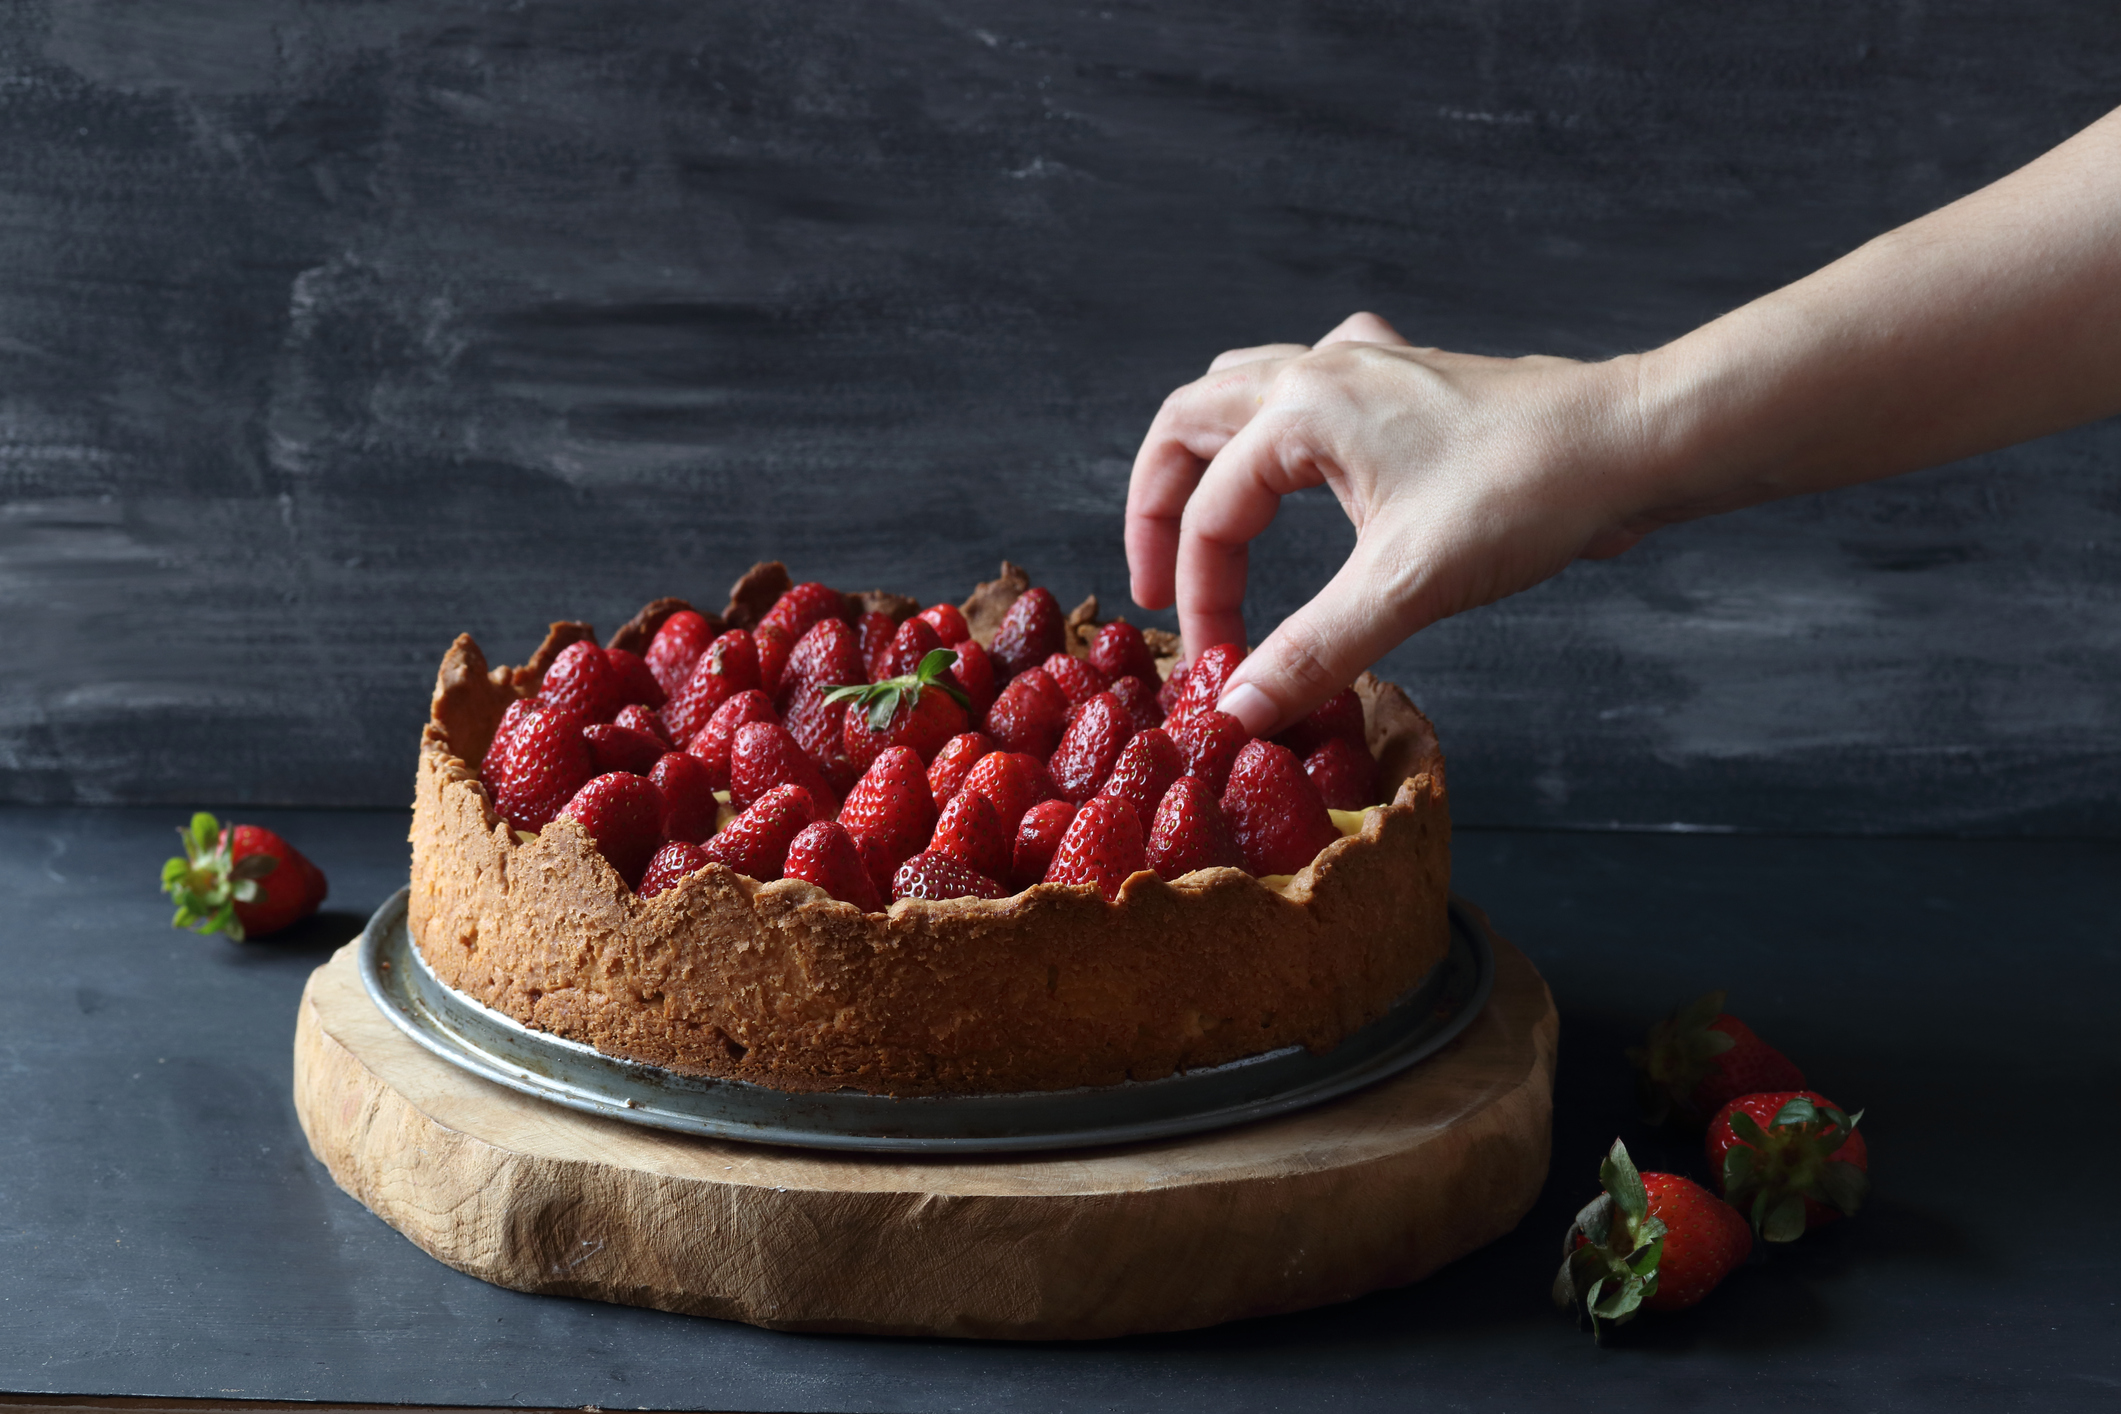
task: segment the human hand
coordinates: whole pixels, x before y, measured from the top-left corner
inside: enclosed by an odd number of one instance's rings
[[[1644,504],[1633,359],[1590,365],[1555,357],[1491,358],[1413,347],[1377,316],[1357,313],[1314,346],[1274,345],[1223,353],[1203,378],[1171,394],[1154,420],[1132,468],[1125,534],[1134,598],[1144,609],[1176,604],[1188,658],[1217,643],[1246,641],[1242,611],[1249,543],[1273,520],[1281,496],[1321,483],[1331,489],[1358,532],[1355,549],[1321,592],[1272,632],[1233,674],[1220,705],[1258,736],[1298,719],[1411,634],[1433,622],[1532,586],[1578,558],[1615,555],[1673,515],[1653,515]]]

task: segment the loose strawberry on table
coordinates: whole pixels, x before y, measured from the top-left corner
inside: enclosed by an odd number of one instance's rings
[[[1788,1242],[1842,1215],[1855,1215],[1868,1192],[1867,1142],[1856,1130],[1862,1112],[1852,1116],[1813,1091],[1779,1091],[1735,1097],[1710,1119],[1706,1136],[1707,1160],[1727,1203],[1748,1217],[1754,1230],[1770,1242]]]
[[[1727,992],[1718,989],[1695,1000],[1654,1025],[1642,1046],[1630,1048],[1625,1054],[1636,1069],[1645,1119],[1658,1124],[1673,1114],[1697,1124],[1737,1097],[1760,1092],[1801,1090],[1806,1084],[1802,1071],[1781,1052],[1758,1037],[1744,1022],[1724,1012]]]
[[[598,776],[585,783],[556,817],[577,822],[593,838],[599,852],[631,888],[638,885],[661,839],[662,799],[654,783],[640,776],[621,771]]]
[[[1683,1176],[1638,1172],[1623,1143],[1617,1139],[1600,1167],[1601,1194],[1578,1213],[1564,1241],[1564,1260],[1551,1289],[1556,1304],[1588,1317],[1595,1335],[1602,1340],[1605,1326],[1625,1324],[1642,1309],[1669,1313],[1697,1304],[1749,1256],[1753,1237],[1744,1220],[1727,1205]]]
[[[187,827],[178,828],[185,854],[167,860],[162,870],[162,890],[177,902],[171,924],[205,934],[222,932],[236,941],[276,932],[316,912],[329,893],[325,874],[277,833],[260,826],[241,824],[223,827],[212,814],[199,811]]]

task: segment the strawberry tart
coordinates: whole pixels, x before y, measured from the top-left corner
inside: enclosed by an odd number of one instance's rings
[[[558,622],[526,666],[492,669],[467,635],[443,659],[419,758],[409,919],[419,954],[447,985],[532,1027],[674,1071],[803,1092],[845,1089],[893,1096],[1044,1091],[1151,1079],[1299,1044],[1324,1051],[1382,1014],[1443,959],[1448,939],[1449,827],[1442,758],[1431,726],[1400,689],[1369,675],[1272,740],[1255,740],[1214,705],[1243,648],[1226,644],[1179,668],[1171,636],[1099,619],[1094,598],[1070,613],[1012,564],[957,606],[799,583],[775,562],[746,573],[719,615],[658,599],[599,647],[588,624]]]

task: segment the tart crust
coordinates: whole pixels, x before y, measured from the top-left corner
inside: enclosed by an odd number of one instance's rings
[[[534,692],[559,649],[591,634],[586,624],[558,623],[527,666],[491,670],[474,640],[460,635],[443,661],[419,755],[409,913],[414,944],[444,983],[524,1023],[622,1057],[682,1072],[805,1092],[846,1088],[894,1096],[1053,1090],[1152,1079],[1297,1044],[1325,1051],[1379,1015],[1442,960],[1448,942],[1449,826],[1442,757],[1431,725],[1399,688],[1367,674],[1358,683],[1371,748],[1394,795],[1293,877],[1269,882],[1223,867],[1168,881],[1137,872],[1109,904],[1093,888],[1040,884],[1007,899],[905,900],[868,915],[799,879],[760,883],[713,863],[652,899],[637,898],[571,820],[520,839],[494,812],[476,769],[509,702]],[[991,583],[966,602],[978,636],[992,635]],[[686,606],[666,599],[643,613],[659,618]]]

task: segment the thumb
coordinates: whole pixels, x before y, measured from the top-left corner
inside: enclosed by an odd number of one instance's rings
[[[1281,623],[1233,672],[1217,705],[1255,736],[1264,736],[1302,718],[1422,626],[1401,595],[1391,592],[1390,579],[1359,547],[1317,596]]]

